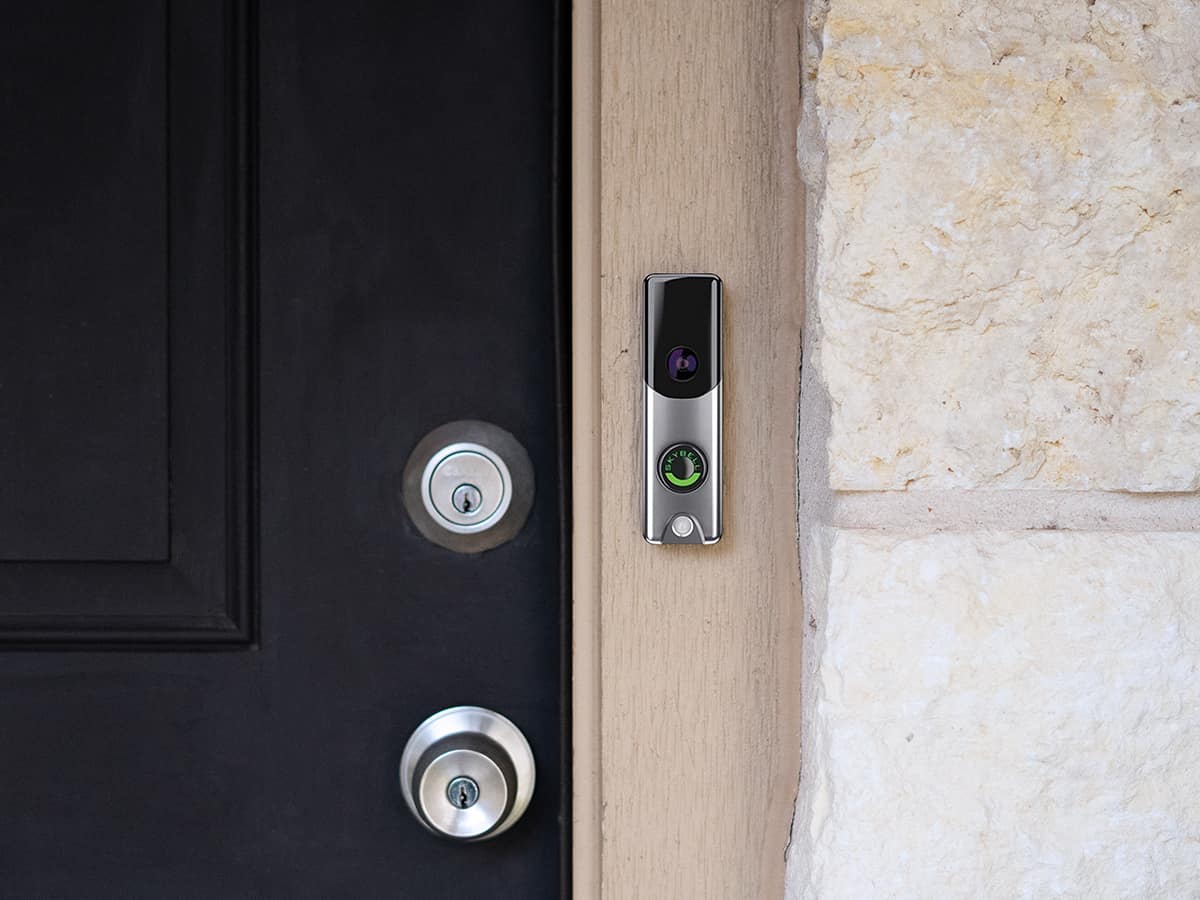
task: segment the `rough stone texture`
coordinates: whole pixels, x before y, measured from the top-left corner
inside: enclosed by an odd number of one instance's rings
[[[988,486],[1183,492],[1200,488],[1200,50],[1200,2],[1183,0],[814,0],[811,21],[822,50],[816,73],[817,133],[801,159],[819,194],[813,287],[819,309],[819,367],[831,397],[830,481],[838,491]]]
[[[789,897],[795,900],[1078,898],[1160,900],[1200,897],[1200,536],[1190,534],[1123,535],[1114,533],[994,532],[905,538],[880,532],[821,529],[806,591],[809,619],[804,771],[789,857]]]

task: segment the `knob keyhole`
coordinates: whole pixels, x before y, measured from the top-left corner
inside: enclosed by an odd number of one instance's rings
[[[452,805],[459,809],[467,809],[471,807],[479,800],[479,788],[477,783],[472,779],[466,776],[459,776],[451,780],[447,788],[447,795]]]

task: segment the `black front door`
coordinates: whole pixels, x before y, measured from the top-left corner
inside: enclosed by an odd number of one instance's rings
[[[16,898],[534,898],[563,896],[567,881],[563,429],[560,131],[562,12],[554,2],[503,2],[50,0],[6,4],[0,34],[0,567],[0,896]],[[415,819],[403,798],[396,769],[410,732],[431,713],[463,703],[491,708],[510,718],[527,737],[537,764],[536,790],[526,814],[505,834],[469,845],[433,835]],[[533,508],[511,540],[486,552],[458,553],[426,538],[404,505],[404,469],[423,436],[441,424],[480,419],[510,432],[533,464]]]

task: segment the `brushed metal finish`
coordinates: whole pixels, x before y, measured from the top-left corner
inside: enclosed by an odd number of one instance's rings
[[[503,459],[488,447],[473,442],[461,441],[444,446],[430,457],[422,473],[421,494],[426,510],[444,529],[461,534],[476,533],[490,528],[503,517],[511,502],[513,489],[511,474]],[[472,487],[482,496],[481,506],[468,512],[460,511],[453,502],[458,489]]]
[[[435,834],[463,841],[477,841],[497,836],[512,827],[526,811],[535,790],[536,768],[531,748],[519,728],[507,718],[491,710],[474,706],[457,706],[440,711],[419,724],[407,742],[399,764],[399,782],[406,804],[421,824]],[[447,794],[448,785],[461,776],[470,779],[480,788],[476,801],[465,809],[454,805]]]
[[[479,553],[500,546],[518,535],[528,518],[534,501],[535,481],[532,463],[525,449],[510,432],[491,423],[475,420],[458,420],[439,426],[424,436],[411,451],[403,469],[400,491],[404,507],[417,530],[428,540],[459,553]],[[456,507],[455,497],[462,498],[459,488],[472,488],[479,493],[483,506],[467,511]]]
[[[714,544],[720,539],[722,532],[722,503],[721,490],[722,452],[721,441],[722,383],[701,397],[691,399],[665,398],[643,382],[645,412],[643,458],[645,508],[644,539],[652,544],[675,543]],[[707,461],[708,475],[699,489],[689,493],[677,493],[668,489],[658,478],[658,460],[667,448],[678,443],[693,444],[702,451]],[[681,514],[690,518],[696,527],[684,536],[671,529],[672,521]]]
[[[448,837],[469,840],[480,838],[496,827],[507,810],[510,793],[502,769],[485,754],[474,750],[457,749],[448,751],[434,758],[419,776],[416,793],[424,821],[436,832]],[[470,805],[459,807],[452,802],[448,788],[451,783],[466,778],[478,788],[478,795]]]

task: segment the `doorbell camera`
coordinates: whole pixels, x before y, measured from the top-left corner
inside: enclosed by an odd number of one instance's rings
[[[651,274],[644,280],[644,537],[650,544],[714,544],[722,536],[722,371],[721,348],[722,316],[722,282],[712,274]]]

